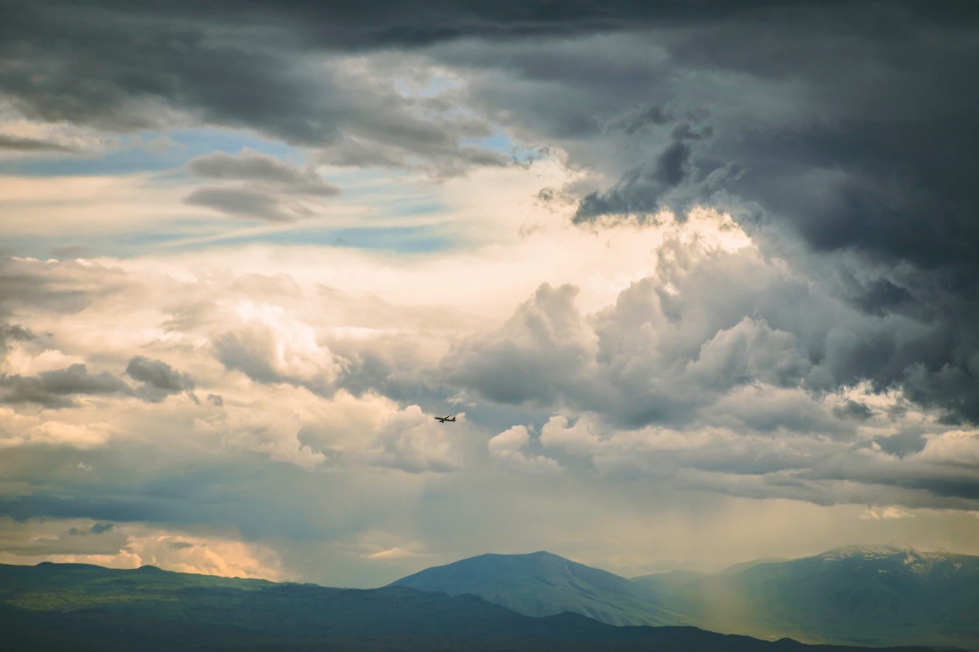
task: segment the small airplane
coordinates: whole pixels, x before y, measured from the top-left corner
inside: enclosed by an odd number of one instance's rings
[[[441,423],[452,422],[456,422],[456,417],[453,415],[449,415],[442,417],[436,416],[435,419]]]

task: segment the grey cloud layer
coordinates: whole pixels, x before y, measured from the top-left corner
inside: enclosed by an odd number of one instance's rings
[[[295,222],[296,216],[284,209],[280,200],[276,197],[266,193],[242,188],[231,188],[205,187],[196,189],[189,194],[184,200],[185,204],[212,209],[231,216],[264,220],[268,222]]]
[[[170,395],[185,392],[192,392],[195,384],[188,374],[178,372],[165,362],[137,356],[130,360],[124,373],[142,384],[135,390],[124,381],[105,370],[97,374],[89,373],[86,364],[74,364],[64,369],[40,372],[37,376],[0,375],[0,403],[7,404],[33,403],[48,408],[69,408],[78,406],[73,396],[136,396],[148,402],[160,402]]]
[[[132,390],[126,383],[109,373],[90,374],[85,364],[75,364],[63,370],[55,370],[43,372],[35,377],[10,376],[6,375],[0,376],[0,403],[12,404],[27,403],[35,403],[48,408],[61,408],[72,407],[77,404],[71,397],[77,395],[91,395],[132,394]]]
[[[323,159],[346,165],[375,165],[380,158],[393,166],[417,165],[411,159],[422,157],[425,169],[438,176],[460,175],[475,165],[507,165],[508,157],[461,142],[491,136],[494,128],[485,118],[464,111],[451,97],[401,93],[393,84],[397,77],[412,77],[423,88],[431,74],[392,54],[379,66],[343,60],[344,48],[321,47],[302,35],[304,7],[284,8],[282,13],[226,7],[200,12],[197,6],[122,7],[113,3],[69,8],[58,3],[42,4],[15,3],[2,28],[0,87],[4,98],[29,118],[52,122],[66,121],[118,133],[204,123],[228,127],[254,129],[296,145],[326,147]]]
[[[328,197],[339,194],[340,189],[326,182],[312,170],[304,170],[273,157],[245,150],[236,156],[221,152],[196,157],[187,163],[188,170],[200,178],[216,180],[248,181],[264,183],[296,193]]]
[[[304,169],[276,158],[246,149],[236,155],[219,152],[196,157],[187,163],[186,167],[194,175],[202,179],[224,181],[240,181],[239,186],[200,187],[191,192],[184,200],[187,204],[210,208],[233,216],[262,219],[271,222],[288,222],[312,214],[312,209],[296,200],[315,201],[341,194],[339,188],[327,182],[312,169]]]
[[[158,402],[173,394],[192,391],[196,385],[188,374],[176,371],[173,367],[162,361],[149,359],[143,356],[136,356],[129,361],[125,373],[135,380],[139,381],[143,384],[136,392],[140,397],[151,402]]]
[[[69,147],[53,142],[45,140],[4,135],[0,135],[0,150],[7,150],[21,152],[68,152],[73,151]]]

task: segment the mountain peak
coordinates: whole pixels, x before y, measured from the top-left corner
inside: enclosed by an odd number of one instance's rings
[[[672,616],[664,614],[659,605],[640,592],[629,580],[609,572],[586,566],[546,551],[512,555],[500,554],[486,554],[458,561],[448,565],[430,568],[396,581],[393,585],[407,586],[421,590],[442,591],[451,595],[466,593],[474,594],[523,614],[533,616],[544,616],[567,612],[575,612],[613,625],[676,624]]]

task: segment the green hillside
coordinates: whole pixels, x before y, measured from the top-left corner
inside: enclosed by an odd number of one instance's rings
[[[617,575],[583,565],[546,552],[521,555],[486,554],[443,566],[430,568],[394,582],[391,586],[405,586],[427,591],[443,591],[451,595],[472,594],[526,615],[538,617],[567,612],[581,614],[612,625],[675,625],[690,624],[685,618],[665,605],[658,596]]]
[[[55,610],[64,611],[88,608],[131,605],[144,601],[169,601],[176,595],[204,588],[227,588],[242,591],[253,591],[276,586],[271,581],[242,579],[168,572],[152,566],[128,570],[109,569],[87,564],[57,564],[44,562],[34,566],[0,565],[0,602],[10,606],[34,610]]]

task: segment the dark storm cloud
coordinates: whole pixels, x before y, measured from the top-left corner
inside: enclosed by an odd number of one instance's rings
[[[173,393],[194,389],[194,384],[189,375],[178,372],[167,363],[157,360],[152,360],[142,356],[136,356],[130,360],[125,373],[134,379],[161,390]]]
[[[497,153],[458,146],[459,140],[488,127],[413,117],[410,101],[341,79],[332,71],[299,63],[303,54],[436,44],[474,36],[493,40],[493,64],[466,56],[446,58],[444,63],[495,67],[551,86],[533,90],[537,98],[518,98],[519,89],[502,93],[493,109],[507,111],[515,127],[530,127],[540,136],[579,136],[595,129],[605,107],[623,108],[652,98],[716,112],[720,136],[707,148],[696,148],[688,138],[677,137],[626,172],[613,191],[586,196],[575,219],[653,212],[679,191],[687,202],[717,188],[709,173],[736,163],[742,172],[728,189],[792,222],[814,246],[831,249],[852,246],[935,261],[948,259],[938,252],[950,247],[967,257],[975,234],[966,190],[971,174],[959,164],[971,162],[974,141],[949,138],[962,132],[976,99],[969,83],[977,11],[969,3],[779,2],[759,1],[734,3],[532,2],[370,2],[353,8],[334,3],[141,3],[133,6],[109,1],[71,8],[60,3],[19,3],[4,25],[2,57],[11,63],[0,86],[23,109],[44,119],[98,124],[119,130],[160,126],[171,109],[201,113],[205,121],[232,126],[249,126],[299,144],[330,145],[324,159],[338,164],[403,166],[411,154],[452,159],[437,162],[439,176],[458,174],[473,165],[500,165],[507,161]],[[523,56],[508,45],[534,34],[562,38],[643,30],[664,55],[630,72],[628,61],[598,58],[584,65],[558,50]],[[729,120],[755,84],[792,80],[812,103],[794,124]],[[845,173],[801,202],[792,188],[828,169]],[[917,217],[938,213],[946,226],[929,233]],[[880,204],[881,193],[905,186],[904,196],[891,197],[892,210]],[[561,93],[587,94],[584,104],[561,102]],[[678,87],[675,70],[688,71],[693,81]],[[666,124],[668,111],[648,113],[647,120]],[[267,206],[257,214],[276,214]]]
[[[199,109],[220,121],[220,116],[239,126],[247,125],[265,115],[270,130],[302,139],[321,139],[333,130],[329,124],[311,117],[311,92],[303,92],[281,71],[287,67],[281,53],[249,52],[232,44],[209,44],[206,39],[213,24],[192,19],[153,19],[152,14],[116,12],[112,7],[17,3],[7,14],[2,33],[2,58],[14,66],[4,67],[0,86],[21,110],[36,118],[102,126],[114,131],[150,128],[163,123],[168,107]]]
[[[163,520],[169,511],[160,504],[149,504],[146,500],[135,502],[119,497],[102,498],[78,497],[69,499],[46,495],[33,495],[0,501],[0,516],[6,516],[22,522],[40,516],[54,518],[90,518],[121,522],[157,519]]]
[[[631,0],[588,0],[571,3],[555,3],[548,0],[529,0],[525,2],[486,2],[479,0],[420,0],[409,4],[393,0],[372,0],[351,4],[305,0],[286,0],[273,5],[255,0],[223,0],[203,4],[189,1],[126,3],[113,0],[102,0],[91,4],[133,19],[145,15],[164,17],[195,18],[202,21],[224,20],[233,23],[265,23],[289,25],[308,39],[331,47],[356,49],[390,46],[418,46],[449,39],[472,37],[503,39],[534,35],[565,36],[645,27],[650,25],[699,23],[741,17],[753,18],[765,10],[815,6],[829,10],[848,4],[839,0],[742,0],[738,2],[716,3],[693,0],[652,3],[638,3]],[[968,0],[921,4],[901,1],[889,3],[915,7],[923,17],[933,20],[959,20],[962,12],[976,14]]]
[[[975,510],[979,502],[975,464],[933,463],[910,451],[902,458],[880,455],[869,456],[856,447],[834,447],[802,446],[796,442],[776,448],[769,444],[731,447],[720,444],[715,449],[676,454],[661,450],[658,455],[669,459],[662,467],[672,473],[676,466],[684,467],[676,473],[681,486],[756,498],[780,498],[806,501],[821,505],[854,504],[901,505],[914,508],[923,507]]]
[[[118,533],[111,533],[105,536],[89,536],[91,532],[102,533],[82,528],[71,527],[67,531],[63,531],[56,536],[46,536],[19,540],[15,539],[5,541],[4,552],[11,554],[29,557],[44,555],[84,554],[91,555],[114,555],[119,553],[127,543],[127,537]],[[111,529],[111,524],[96,524],[106,525]]]
[[[673,2],[669,8],[645,9],[636,3],[577,3],[565,6],[539,2],[507,3],[425,1],[408,4],[386,0],[351,4],[296,1],[278,3],[274,6],[257,2],[144,2],[136,4],[104,1],[89,3],[85,12],[61,2],[8,2],[2,35],[4,43],[15,44],[69,37],[95,51],[136,44],[135,34],[111,28],[130,28],[156,19],[176,40],[161,45],[179,44],[196,35],[195,26],[224,24],[234,27],[253,25],[275,25],[299,33],[306,44],[318,42],[336,49],[358,49],[398,45],[422,45],[441,40],[469,36],[517,36],[528,33],[554,31],[566,33],[620,27],[645,15],[652,17],[739,12],[728,8],[718,12],[705,7]],[[87,34],[70,33],[65,27],[71,19],[86,19]],[[169,25],[183,21],[183,31]],[[774,4],[770,2],[756,2],[755,7]]]
[[[30,138],[18,137],[0,134],[0,150],[4,150],[24,152],[69,152],[73,149],[51,141]]]
[[[834,409],[834,415],[840,418],[853,418],[861,420],[865,420],[873,415],[873,411],[864,404],[853,400],[848,400],[842,405]]]
[[[949,410],[949,420],[979,421],[979,231],[974,180],[979,174],[979,132],[970,128],[979,99],[972,72],[979,63],[979,37],[975,9],[962,4],[935,6],[904,4],[851,3],[828,10],[817,2],[767,12],[645,25],[646,32],[595,36],[575,42],[448,43],[432,46],[433,56],[468,68],[474,76],[468,88],[474,100],[511,117],[514,131],[563,147],[571,164],[603,173],[612,185],[580,193],[574,222],[591,227],[633,220],[646,224],[663,207],[681,211],[697,202],[729,210],[768,252],[805,265],[825,288],[871,315],[912,319],[905,332],[916,332],[913,346],[888,328],[868,330],[846,348],[848,373],[834,376],[836,380],[865,378],[879,388],[901,386],[916,402]],[[841,255],[853,277],[842,281]],[[808,348],[817,357],[825,345]]]
[[[311,170],[304,170],[274,157],[247,150],[233,156],[222,151],[196,157],[187,163],[188,170],[200,178],[220,180],[235,180],[260,182],[273,185],[294,193],[327,197],[339,194],[341,189],[326,182]]]
[[[14,2],[0,33],[4,45],[0,56],[16,65],[4,68],[2,88],[23,109],[44,119],[100,124],[123,130],[156,126],[169,108],[202,111],[206,120],[230,126],[251,126],[294,142],[317,144],[334,142],[338,128],[358,109],[372,109],[371,128],[394,140],[414,139],[424,123],[381,111],[379,106],[358,106],[327,71],[316,73],[295,64],[299,55],[312,51],[345,52],[404,46],[420,46],[469,37],[484,37],[503,44],[529,36],[577,37],[611,32],[669,28],[692,36],[676,45],[677,54],[712,69],[783,68],[799,60],[799,55],[758,63],[769,56],[773,39],[739,40],[737,49],[725,49],[744,29],[767,35],[784,26],[812,25],[812,10],[843,21],[875,33],[878,15],[905,17],[899,27],[971,22],[975,13],[966,2],[943,3],[941,8],[919,3],[847,3],[859,8],[844,10],[843,3],[763,0],[733,3],[673,2],[669,3],[593,2],[558,4],[550,2],[370,2],[351,7],[336,2],[228,3],[155,2],[132,4],[104,1],[74,7],[60,2]],[[716,33],[690,33],[717,27],[727,39],[701,43],[699,37]]]
[[[926,441],[921,433],[913,432],[907,432],[887,437],[875,438],[875,443],[887,454],[903,457],[906,455],[919,452],[924,448]]]
[[[74,407],[75,402],[71,397],[77,395],[102,396],[117,394],[130,395],[134,392],[126,383],[109,373],[89,374],[85,364],[75,364],[65,369],[43,372],[35,376],[6,375],[0,376],[0,403],[12,404],[33,403],[50,408]]]
[[[581,200],[571,222],[577,225],[593,222],[602,217],[624,218],[632,217],[642,222],[662,209],[667,208],[682,214],[689,208],[693,201],[705,193],[701,189],[716,180],[709,176],[699,182],[694,182],[697,171],[693,161],[696,142],[710,136],[711,132],[709,127],[697,132],[688,123],[682,123],[673,128],[668,145],[647,163],[643,163],[626,173],[616,186],[608,191],[591,193]],[[626,116],[626,133],[632,133],[641,128]],[[656,119],[666,119],[660,114],[653,114],[653,124],[664,124]]]
[[[907,289],[896,285],[890,280],[881,278],[873,280],[863,287],[859,288],[858,293],[853,300],[860,307],[866,311],[874,314],[881,315],[905,308],[914,308],[916,304],[914,297]]]
[[[534,101],[555,111],[552,119],[523,105],[518,118],[557,137],[583,139],[597,136],[599,122],[584,120],[578,130],[568,131],[568,116],[588,112],[595,116],[614,109],[609,97],[624,105],[657,99],[704,110],[713,127],[713,135],[694,145],[676,140],[650,144],[638,163],[625,170],[613,190],[590,195],[581,202],[576,221],[588,221],[597,217],[651,214],[663,206],[662,197],[685,180],[694,198],[715,200],[718,189],[761,207],[764,219],[789,225],[817,250],[857,249],[895,260],[907,260],[927,268],[971,263],[979,231],[972,219],[975,136],[967,127],[979,97],[969,80],[979,53],[974,22],[939,29],[901,7],[857,8],[835,12],[789,12],[756,21],[719,22],[652,33],[648,40],[660,49],[649,48],[650,61],[645,67],[617,58],[618,52],[594,52],[596,64],[624,74],[602,78],[599,71],[578,73],[578,56],[555,48],[511,53],[505,65],[527,79],[561,81],[554,88],[542,87]],[[501,101],[520,106],[524,101],[512,90]],[[710,175],[726,168],[731,170],[724,183]],[[675,74],[679,70],[704,79],[699,83]],[[846,31],[838,25],[844,17],[854,22]]]
[[[270,11],[268,6],[215,5],[203,11],[199,4],[123,6],[112,2],[82,6],[53,3],[15,3],[0,28],[0,90],[13,107],[33,119],[93,126],[113,132],[128,132],[201,123],[236,128],[250,128],[297,145],[327,147],[324,157],[342,164],[358,164],[350,143],[363,145],[364,151],[380,152],[397,166],[407,164],[412,155],[432,158],[433,173],[443,177],[461,174],[473,166],[508,164],[507,156],[460,142],[491,136],[494,129],[483,119],[463,112],[437,98],[403,95],[389,83],[374,83],[397,68],[407,77],[418,73],[412,66],[391,56],[391,65],[365,71],[352,69],[339,60],[350,48],[344,37],[360,31],[352,24],[362,20],[368,32],[376,26],[376,14],[344,11],[335,7],[292,5]]]
[[[160,402],[173,394],[192,391],[196,385],[188,374],[179,372],[165,362],[157,360],[152,360],[142,356],[136,356],[129,361],[125,373],[142,384],[136,391],[137,395],[144,400],[151,402]]]
[[[187,169],[197,177],[211,180],[242,181],[245,185],[236,187],[211,187],[197,188],[183,200],[186,204],[206,207],[237,217],[262,219],[271,222],[290,222],[311,212],[295,204],[289,211],[285,208],[291,199],[316,199],[334,196],[341,192],[339,188],[325,181],[311,169],[304,169],[276,158],[246,149],[236,155],[219,152],[196,157],[187,163]]]
[[[971,502],[971,509],[975,509],[976,503],[979,499],[979,483],[976,472],[976,464],[966,460],[959,461],[947,459],[936,462],[919,453],[907,453],[897,465],[894,458],[883,460],[878,457],[867,463],[853,463],[853,456],[838,455],[818,460],[805,475],[806,479],[814,481],[850,481],[887,488],[892,487],[932,496],[939,500],[947,498]]]
[[[351,523],[342,521],[351,518],[347,508],[335,509],[333,504],[310,513],[307,504],[297,503],[292,497],[322,491],[345,492],[349,486],[341,474],[331,478],[321,474],[296,473],[291,465],[261,463],[255,455],[229,454],[216,459],[196,454],[169,456],[176,451],[172,442],[168,442],[147,456],[146,449],[101,448],[92,461],[103,475],[102,482],[79,481],[66,478],[52,492],[50,476],[41,470],[49,468],[52,457],[35,458],[32,464],[25,464],[25,455],[37,455],[36,449],[13,449],[14,455],[0,457],[0,465],[10,477],[22,478],[38,488],[34,495],[0,496],[0,514],[21,522],[36,518],[87,518],[99,522],[118,523],[140,522],[181,526],[200,524],[212,527],[234,527],[246,538],[277,536],[299,539],[354,533],[363,522],[361,516],[354,516]],[[389,518],[395,514],[388,497],[372,499],[362,514],[377,514],[377,509]],[[376,496],[376,484],[369,496]]]
[[[86,536],[90,534],[99,535],[114,529],[114,525],[110,523],[97,523],[90,527],[92,528],[85,529],[73,527],[68,530],[68,534],[71,536]]]
[[[406,98],[370,82],[371,71],[350,77],[307,57],[318,53],[341,54],[401,46],[420,47],[454,39],[480,36],[502,44],[540,34],[563,38],[622,30],[634,32],[661,26],[676,28],[751,20],[768,23],[774,32],[786,7],[804,13],[808,2],[779,3],[760,0],[719,5],[699,2],[645,3],[621,2],[577,2],[568,6],[549,2],[372,2],[350,7],[337,3],[286,2],[282,3],[119,3],[110,1],[73,5],[57,2],[14,2],[0,30],[0,59],[10,64],[0,68],[0,87],[17,108],[37,119],[95,125],[115,132],[164,127],[192,120],[232,127],[250,127],[293,143],[328,147],[325,157],[338,164],[403,166],[415,154],[434,161],[437,176],[459,175],[472,166],[507,164],[499,153],[459,144],[463,139],[490,136],[494,130],[480,118],[464,119],[452,107],[422,98]],[[909,4],[932,20],[942,18],[940,10]]]

